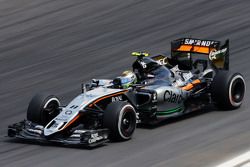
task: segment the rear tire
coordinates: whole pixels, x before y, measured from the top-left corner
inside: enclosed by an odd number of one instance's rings
[[[240,107],[243,101],[245,92],[246,90],[246,86],[245,81],[243,77],[240,73],[232,73],[228,71],[218,71],[216,75],[213,80],[211,87],[211,91],[213,100],[219,108],[226,109],[235,109]]]
[[[133,134],[136,127],[136,114],[135,110],[133,106],[126,102],[120,101],[117,101],[110,103],[104,113],[103,123],[104,127],[108,128],[110,131],[110,139],[116,141],[128,140],[131,139]]]
[[[41,125],[45,125],[47,124],[55,117],[59,114],[59,110],[58,107],[60,106],[60,102],[58,98],[54,95],[36,94],[32,99],[29,104],[27,112],[27,118],[28,120]]]

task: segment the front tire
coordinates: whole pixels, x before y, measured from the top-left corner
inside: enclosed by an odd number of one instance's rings
[[[60,102],[58,98],[54,95],[36,94],[32,99],[29,104],[27,112],[27,118],[28,120],[41,125],[45,125],[47,124],[55,117],[59,114],[59,110],[58,107],[60,106]]]
[[[133,134],[136,127],[136,114],[135,110],[133,106],[126,102],[120,101],[115,101],[117,102],[113,102],[108,105],[107,108],[104,113],[103,122],[104,127],[108,128],[110,131],[110,139],[117,141],[127,140],[131,139]]]
[[[240,73],[232,73],[228,71],[218,71],[216,75],[213,80],[211,87],[212,95],[212,97],[214,101],[219,108],[226,109],[235,109],[240,107],[243,101],[245,92],[246,90],[246,86],[245,81],[243,77]]]

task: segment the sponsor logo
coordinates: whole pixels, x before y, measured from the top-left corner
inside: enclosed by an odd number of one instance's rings
[[[140,63],[144,69],[147,68],[147,64],[145,62],[141,61],[140,62]]]
[[[161,59],[160,59],[156,62],[161,65],[166,65],[167,63],[167,58],[163,58]]]
[[[112,97],[112,102],[117,101],[122,101],[122,96],[114,96],[116,97]]]
[[[99,136],[99,134],[97,133],[93,133],[95,134],[91,134],[91,137],[88,141],[89,144],[94,143],[100,140],[104,139],[104,137],[103,136]]]
[[[223,54],[227,51],[227,48],[224,48],[224,49],[216,51],[215,50],[210,52],[209,57],[210,60],[215,60],[219,58],[220,57],[216,57],[218,56],[216,55]]]
[[[70,110],[68,110],[66,111],[65,112],[66,115],[71,115],[72,113],[72,111]]]
[[[66,118],[62,117],[58,117],[54,119],[57,121],[67,122],[69,120]]]
[[[181,95],[173,93],[172,91],[167,90],[166,92],[165,90],[164,97],[164,101],[172,103],[181,103],[183,98],[182,97]]]
[[[215,43],[215,41],[202,40],[196,39],[187,39],[189,38],[185,39],[184,44],[188,45],[203,46],[208,47]]]

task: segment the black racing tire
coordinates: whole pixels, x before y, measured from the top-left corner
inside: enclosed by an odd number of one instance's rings
[[[55,117],[59,114],[59,110],[58,108],[60,105],[60,100],[55,95],[37,94],[32,99],[29,104],[27,112],[27,118],[28,120],[41,125],[45,125],[48,123]]]
[[[114,141],[122,141],[131,139],[136,127],[136,112],[133,106],[130,104],[126,102],[120,101],[116,101],[111,103],[107,106],[107,107],[104,113],[103,119],[103,123],[104,127],[109,129],[110,131],[110,139]]]
[[[222,109],[235,109],[240,107],[243,101],[246,89],[246,86],[244,78],[240,73],[233,73],[229,71],[223,71],[222,70],[217,72],[214,78],[211,86],[211,90],[212,98],[216,105],[217,106]]]

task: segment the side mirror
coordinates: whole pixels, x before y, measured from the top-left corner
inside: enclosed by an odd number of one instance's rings
[[[98,87],[99,83],[99,80],[97,79],[92,79],[92,83],[96,84]]]
[[[84,92],[91,90],[92,86],[91,84],[86,84],[82,83],[81,86],[82,93],[86,93]]]
[[[82,83],[81,86],[82,93],[85,93],[86,91],[86,84]]]

